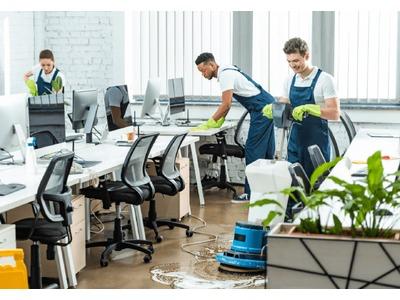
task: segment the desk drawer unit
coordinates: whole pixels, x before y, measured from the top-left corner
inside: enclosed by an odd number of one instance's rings
[[[15,225],[0,225],[0,249],[14,249],[17,247],[16,246]]]

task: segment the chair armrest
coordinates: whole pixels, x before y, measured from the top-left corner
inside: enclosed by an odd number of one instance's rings
[[[41,206],[43,210],[42,213],[47,220],[51,222],[62,222],[63,226],[68,226],[72,224],[72,213],[73,209],[72,202],[72,193],[71,188],[68,187],[64,193],[58,194],[43,194],[41,201],[45,201],[57,203],[59,206],[59,214],[52,213],[47,207],[46,203],[42,203],[43,205]]]

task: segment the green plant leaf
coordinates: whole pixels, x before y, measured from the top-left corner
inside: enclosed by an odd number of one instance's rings
[[[377,151],[367,159],[368,169],[368,173],[367,177],[368,187],[372,194],[377,196],[381,196],[381,193],[383,189],[383,168],[381,156],[381,151]]]
[[[342,223],[339,218],[338,218],[336,214],[334,214],[332,215],[334,223],[333,232],[331,233],[337,234],[338,234],[338,235],[342,233],[343,229],[342,227]]]
[[[319,179],[322,176],[328,172],[343,158],[339,157],[338,157],[333,160],[334,161],[327,162],[317,167],[313,172],[310,179],[310,182],[312,189],[314,188],[315,184]]]
[[[283,209],[282,204],[279,202],[275,200],[271,199],[261,199],[254,202],[255,203],[248,204],[248,207],[252,207],[268,205],[276,205]]]
[[[277,217],[282,215],[282,213],[280,212],[274,211],[270,211],[268,214],[267,218],[263,220],[262,224],[266,227],[269,226],[272,221]]]

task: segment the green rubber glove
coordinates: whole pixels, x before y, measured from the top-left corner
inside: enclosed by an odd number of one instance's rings
[[[28,87],[29,91],[32,96],[38,96],[38,93],[37,88],[35,82],[31,79],[29,79],[25,81],[26,86]]]
[[[52,89],[57,93],[61,90],[63,86],[61,77],[59,76],[57,76],[51,83]]]
[[[292,115],[294,119],[298,121],[302,121],[305,113],[307,112],[309,114],[316,117],[320,117],[321,115],[321,109],[319,105],[317,104],[307,104],[303,105],[300,105],[293,109]]]
[[[262,110],[263,115],[269,119],[273,119],[272,106],[272,104],[267,104]]]
[[[212,118],[210,118],[207,122],[208,127],[211,128],[220,128],[223,124],[225,120],[224,117],[221,117],[220,119],[216,121]]]

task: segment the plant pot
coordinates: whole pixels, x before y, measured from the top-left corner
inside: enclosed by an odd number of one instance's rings
[[[280,223],[272,229],[268,237],[267,269],[268,277],[268,288],[400,288],[400,240],[354,238],[344,236],[324,235],[311,235],[293,232],[295,225],[291,224]]]

